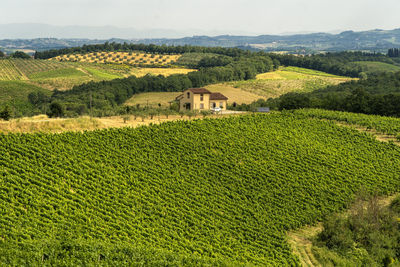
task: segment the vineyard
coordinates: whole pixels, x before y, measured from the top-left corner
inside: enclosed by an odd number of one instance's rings
[[[0,60],[0,80],[4,81],[9,80],[19,80],[23,79],[22,74],[16,67],[11,60]]]
[[[99,63],[127,64],[128,65],[169,65],[174,63],[178,60],[181,55],[150,54],[141,52],[93,52],[95,53],[81,54],[71,54],[59,56],[55,57],[49,60],[65,61],[76,62]]]
[[[48,71],[53,70],[67,68],[71,66],[57,62],[48,62],[44,60],[38,60],[16,59],[2,59],[0,62],[0,80],[6,80],[10,81],[15,80],[27,80],[29,75],[35,73]]]
[[[0,62],[0,81],[16,81],[23,80],[46,89],[52,90],[56,88],[59,90],[66,90],[70,89],[74,86],[91,81],[98,81],[109,80],[132,76],[142,77],[148,74],[168,76],[174,74],[185,74],[195,70],[183,68],[137,68],[133,66],[121,64],[99,64],[84,62],[61,62],[54,60],[11,59],[2,59]],[[160,58],[157,54],[157,60]]]
[[[345,208],[356,192],[362,188],[382,195],[400,190],[400,148],[392,144],[380,143],[367,134],[339,126],[333,123],[287,112],[265,115],[249,115],[229,118],[171,122],[133,129],[127,128],[78,133],[48,134],[16,134],[0,135],[0,261],[6,265],[150,265],[250,265],[265,266],[298,265],[298,259],[292,254],[286,238],[287,231],[315,222],[328,214]]]
[[[373,129],[381,133],[396,136],[400,136],[400,118],[379,116],[371,115],[367,115],[359,113],[353,113],[345,112],[333,111],[318,109],[303,109],[301,110],[295,110],[294,113],[298,115],[303,115],[312,118],[333,120],[350,124],[363,126],[369,129]]]

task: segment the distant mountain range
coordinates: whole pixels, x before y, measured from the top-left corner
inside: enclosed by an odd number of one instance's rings
[[[124,28],[112,26],[83,26],[79,25],[67,26],[58,26],[45,24],[31,23],[16,23],[12,24],[0,24],[0,39],[23,39],[46,38],[73,39],[103,39],[101,40],[116,38],[132,40],[155,38],[181,38],[186,36],[199,35],[209,35],[213,36],[217,35],[226,34],[226,32],[222,31],[194,29],[179,30],[163,29],[146,29],[140,30],[129,27]],[[231,34],[250,35],[255,35],[247,32],[236,31]]]
[[[90,36],[97,36],[94,30],[91,35],[84,38],[77,33],[75,38],[66,39],[48,38],[24,39],[12,39],[14,38],[0,40],[0,48],[4,50],[24,49],[39,50],[43,50],[79,46],[86,44],[94,44],[107,42],[119,42],[152,44],[163,45],[184,45],[207,46],[237,47],[254,50],[275,51],[299,51],[307,53],[326,51],[365,50],[369,51],[386,52],[388,48],[400,47],[400,28],[392,30],[374,30],[358,32],[350,31],[346,31],[338,34],[324,33],[317,33],[286,35],[237,36],[229,35],[207,36],[198,36],[179,38],[134,38],[118,39],[114,38],[96,39],[91,39]],[[4,32],[2,30],[4,25],[0,25],[0,39]],[[75,28],[67,28],[63,30],[69,30],[72,35]],[[27,28],[26,31],[34,32],[35,28]],[[149,36],[156,32],[152,32]]]

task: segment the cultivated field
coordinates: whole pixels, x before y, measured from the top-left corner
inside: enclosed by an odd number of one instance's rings
[[[243,265],[266,266],[299,265],[299,260],[293,253],[287,239],[287,232],[318,221],[328,214],[345,209],[358,190],[362,189],[382,194],[390,194],[400,190],[400,147],[376,141],[373,137],[328,121],[288,112],[265,115],[249,115],[218,119],[170,122],[147,127],[116,129],[78,133],[22,135],[0,135],[1,171],[0,232],[0,261],[6,265],[83,265],[134,265],[138,262],[148,265],[168,264],[173,265],[185,265],[238,266]]]
[[[257,95],[261,96],[266,99],[273,97],[279,97],[279,96],[289,92],[308,92],[323,88],[330,85],[334,85],[348,81],[353,79],[350,78],[333,75],[318,71],[295,67],[286,67],[274,72],[271,72],[258,75],[255,80],[243,81],[227,83],[228,86],[232,86]]]
[[[49,60],[65,61],[74,62],[99,63],[111,63],[116,64],[139,65],[169,65],[174,63],[178,60],[181,55],[174,55],[152,54],[140,52],[93,52],[95,53],[79,54],[71,54],[59,56],[55,57]]]
[[[58,89],[59,90],[67,90],[72,88],[73,86],[82,84],[91,81],[101,81],[127,77],[133,75],[141,77],[147,74],[168,76],[174,74],[185,74],[195,70],[182,68],[140,68],[122,64],[100,64],[80,62],[60,62],[52,60],[38,60],[16,59],[0,59],[0,81],[27,81],[27,84],[32,84],[50,90]]]

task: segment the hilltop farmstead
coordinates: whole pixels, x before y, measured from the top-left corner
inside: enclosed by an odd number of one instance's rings
[[[217,92],[213,93],[204,88],[191,88],[186,90],[180,95],[176,97],[176,101],[179,102],[179,110],[212,110],[218,108],[222,110],[226,110],[228,98],[222,94]]]

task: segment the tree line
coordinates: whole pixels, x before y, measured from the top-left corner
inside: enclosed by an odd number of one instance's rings
[[[337,53],[330,53],[307,56],[286,55],[276,54],[269,54],[272,59],[277,59],[282,65],[289,66],[294,66],[317,70],[332,74],[351,77],[355,78],[364,76],[362,73],[363,69],[359,66],[347,64],[351,62],[364,61],[376,61],[391,64],[396,64],[397,62],[383,54],[377,53],[355,52],[339,52]]]
[[[400,49],[398,48],[392,48],[388,50],[388,57],[394,58],[396,57],[400,57]]]
[[[149,53],[170,54],[198,53],[211,53],[229,56],[232,57],[237,57],[243,55],[249,55],[251,52],[235,48],[211,47],[189,46],[190,45],[180,46],[171,46],[163,45],[159,46],[152,44],[148,45],[142,44],[129,44],[125,42],[123,44],[119,43],[111,42],[112,43],[107,42],[103,44],[88,45],[84,45],[80,47],[76,47],[59,49],[55,49],[41,52],[37,51],[34,56],[35,59],[47,59],[61,55],[77,53],[105,52],[116,51],[141,51]]]

